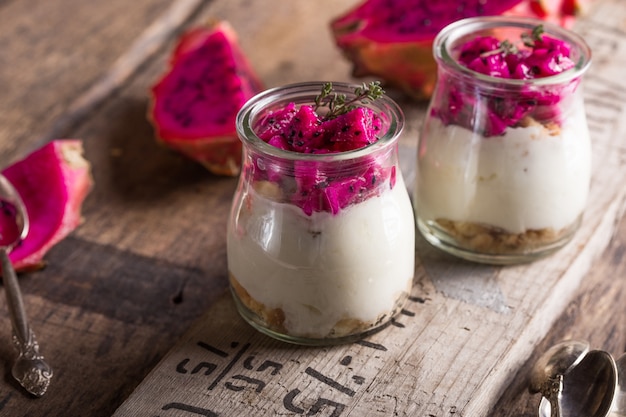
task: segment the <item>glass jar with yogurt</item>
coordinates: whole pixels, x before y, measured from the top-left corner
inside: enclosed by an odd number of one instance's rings
[[[582,94],[581,80],[590,63],[590,49],[581,37],[560,27],[536,20],[523,18],[482,17],[461,20],[443,29],[435,39],[434,53],[438,66],[438,81],[430,103],[419,141],[414,205],[419,230],[431,244],[459,257],[484,263],[507,264],[533,260],[553,252],[567,243],[580,225],[589,190],[591,170],[591,147]]]
[[[385,96],[360,105],[376,117],[376,141],[366,146],[339,152],[315,150],[305,153],[280,148],[260,138],[259,129],[267,133],[268,127],[298,143],[303,134],[285,122],[275,120],[274,115],[284,112],[296,112],[304,106],[312,106],[323,84],[317,82],[290,85],[269,90],[254,97],[241,110],[237,119],[238,133],[243,144],[243,166],[228,222],[227,253],[231,289],[238,309],[243,318],[261,332],[282,340],[300,344],[319,345],[349,342],[369,334],[389,322],[401,308],[411,289],[414,274],[415,236],[414,214],[398,163],[398,140],[404,124],[403,114],[395,102]],[[352,127],[346,125],[335,131],[331,128],[325,133],[341,144],[343,134]],[[350,98],[354,90],[354,85],[334,84],[334,91]],[[291,121],[301,121],[298,114]],[[320,123],[311,123],[316,130]]]

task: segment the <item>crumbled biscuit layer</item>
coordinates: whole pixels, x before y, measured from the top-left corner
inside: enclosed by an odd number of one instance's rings
[[[232,288],[246,308],[255,314],[260,318],[268,329],[281,334],[297,337],[303,337],[320,338],[319,335],[293,335],[289,333],[285,327],[285,313],[281,308],[271,309],[252,297],[248,292],[238,281],[231,272],[229,275]],[[402,306],[407,296],[405,293],[396,304],[394,311],[380,315],[375,322],[364,322],[355,318],[346,318],[339,320],[325,337],[328,338],[338,338],[362,333],[374,329],[396,313]]]
[[[523,252],[535,248],[547,245],[555,242],[562,238],[566,230],[560,231],[556,231],[552,228],[548,228],[533,230],[528,230],[522,233],[510,233],[502,229],[487,225],[469,222],[452,221],[445,219],[437,219],[438,225],[444,229],[447,233],[453,237],[465,248],[478,252],[496,254]]]
[[[525,116],[519,121],[518,126],[521,127],[539,126],[543,127],[546,131],[548,135],[553,136],[561,136],[561,127],[556,121],[552,120],[553,121],[540,122],[529,116]]]
[[[286,331],[284,326],[285,316],[284,312],[281,308],[274,309],[270,309],[252,297],[248,292],[238,281],[231,272],[229,275],[231,286],[244,306],[257,315],[266,325],[271,330],[281,333],[286,334]]]

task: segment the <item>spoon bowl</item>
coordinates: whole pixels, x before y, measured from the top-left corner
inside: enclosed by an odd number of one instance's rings
[[[546,385],[548,384],[560,375],[564,375],[569,370],[578,364],[589,351],[590,347],[588,341],[576,340],[562,342],[551,347],[540,357],[531,370],[530,379],[530,391],[533,393],[543,393],[547,398]]]
[[[562,417],[560,401],[563,389],[563,384],[564,376],[567,372],[580,363],[589,350],[589,343],[585,341],[579,341],[574,340],[562,342],[553,346],[542,355],[531,370],[529,391],[532,393],[541,393],[543,397],[540,406],[539,413],[541,417]]]
[[[583,357],[578,365],[572,368],[563,379],[563,390],[560,401],[562,417],[607,417],[611,411],[617,384],[617,369],[615,361],[611,355],[605,351],[593,350]]]
[[[623,355],[616,360],[616,364],[618,376],[618,381],[613,406],[611,412],[610,417],[622,417],[626,416],[626,354],[621,354]]]
[[[609,353],[597,350],[588,351],[588,342],[574,341],[568,341],[555,346],[547,351],[540,359],[532,370],[530,392],[539,392],[543,395],[539,407],[539,417],[616,417],[621,414],[612,414],[618,385],[618,367],[616,362]]]
[[[53,374],[52,369],[39,353],[39,347],[34,334],[29,325],[16,275],[9,257],[10,251],[23,239],[27,236],[29,225],[27,211],[18,193],[12,185],[4,176],[0,174],[0,260],[2,267],[2,278],[7,300],[13,331],[13,342],[20,354],[12,368],[12,375],[28,392],[38,397],[45,394]]]

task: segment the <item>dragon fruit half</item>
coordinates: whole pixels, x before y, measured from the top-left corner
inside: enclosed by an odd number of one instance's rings
[[[25,239],[17,245],[9,255],[16,271],[36,270],[44,266],[43,257],[50,248],[71,233],[81,222],[81,206],[93,184],[89,162],[82,157],[83,149],[81,140],[67,140],[51,141],[21,160],[4,169],[2,173],[13,185],[20,195],[26,207],[30,223],[29,232]]]
[[[432,55],[433,40],[439,31],[449,24],[462,18],[491,15],[509,15],[534,17],[569,27],[589,0],[467,0],[455,1],[407,0],[367,0],[346,13],[334,19],[331,23],[331,29],[337,45],[354,65],[352,74],[357,77],[372,76],[384,79],[388,84],[398,87],[412,97],[418,99],[426,99],[430,97],[434,88],[436,76],[436,64]]]
[[[202,164],[213,173],[220,175],[237,175],[240,169],[241,157],[241,143],[237,137],[235,126],[236,114],[244,103],[263,88],[261,83],[249,64],[247,59],[238,45],[236,33],[227,22],[222,21],[189,30],[181,37],[171,57],[169,70],[152,88],[152,105],[148,116],[155,127],[158,140],[173,149]]]

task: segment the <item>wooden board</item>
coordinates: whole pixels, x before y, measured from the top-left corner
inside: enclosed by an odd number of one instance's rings
[[[224,228],[235,180],[211,176],[196,164],[158,146],[145,116],[148,103],[147,90],[163,69],[168,50],[179,30],[212,16],[229,19],[239,33],[243,46],[268,86],[313,79],[351,80],[349,66],[331,43],[326,21],[359,0],[322,0],[311,2],[225,0],[179,0],[172,2],[153,0],[86,2],[74,0],[8,0],[0,3],[0,42],[3,48],[0,82],[4,96],[0,102],[0,160],[4,166],[54,136],[78,137],[85,140],[86,156],[93,165],[96,185],[84,205],[84,224],[47,254],[47,269],[19,276],[26,307],[44,352],[56,371],[46,397],[32,400],[10,377],[10,368],[16,354],[9,340],[10,326],[3,295],[0,299],[0,416],[110,416],[183,334],[223,293],[227,283]],[[626,349],[626,280],[621,279],[626,273],[626,222],[622,220],[610,245],[585,276],[573,299],[554,323],[547,338],[527,349],[534,350],[529,362],[561,337],[583,337],[616,355]],[[622,2],[601,0],[603,14],[584,26],[594,34],[601,59],[593,65],[616,59],[615,67],[624,67],[620,24]],[[490,415],[501,417],[535,417],[539,398],[526,394],[525,365],[508,379],[505,394]],[[624,103],[620,91],[609,83],[590,97],[603,111],[596,114],[595,128],[620,133],[614,122]],[[409,120],[402,148],[410,151],[417,137],[423,106],[401,101]],[[414,158],[411,151],[402,154],[405,174]],[[154,415],[175,415],[175,409],[157,411]]]
[[[54,369],[54,377],[45,397],[36,401],[24,392],[9,374],[17,354],[10,340],[11,330],[4,294],[0,296],[0,416],[110,416],[182,333],[225,287],[218,280],[205,282],[207,275],[194,266],[173,264],[156,256],[144,256],[118,249],[115,244],[99,245],[95,239],[75,234],[56,245],[46,256],[48,268],[19,276],[26,309],[44,354]],[[138,123],[146,132],[145,140],[125,141],[125,149],[143,149],[143,159],[159,146],[154,141],[143,109],[133,126],[120,126],[123,118],[102,121],[104,107],[128,108],[117,94],[142,76],[143,69],[177,32],[204,4],[201,0],[180,0],[175,3],[159,0],[88,2],[73,0],[8,0],[0,2],[0,42],[2,49],[0,64],[0,162],[3,167],[55,137],[84,138],[87,157],[94,167],[96,185],[87,199],[83,212],[86,225],[95,212],[106,212],[113,223],[118,215],[115,208],[101,202],[114,199],[118,187],[108,187],[101,174],[116,175],[110,165],[110,142],[104,136],[112,126],[118,128],[117,132],[132,131]],[[184,303],[180,295],[183,289],[194,288],[196,281],[203,290],[196,298],[185,292]],[[147,103],[144,86],[132,103]],[[156,227],[146,238],[153,241],[165,231]],[[125,175],[123,182],[132,184],[138,177]],[[94,132],[89,126],[102,124],[108,127]]]
[[[55,0],[47,2],[27,1],[11,1],[0,3],[0,43],[3,47],[3,61],[0,67],[0,86],[3,92],[3,99],[0,104],[0,146],[2,166],[28,152],[48,139],[72,134],[70,128],[77,127],[61,121],[72,111],[72,102],[100,80],[106,70],[113,66],[115,61],[142,32],[166,10],[169,2],[161,0],[152,1],[149,7],[143,2],[110,1],[96,8],[78,0],[67,0],[60,2]],[[185,22],[194,10],[187,3],[188,12],[185,16],[170,9],[171,16],[168,22],[173,28],[161,31],[166,35]],[[150,55],[147,50],[142,55],[133,54],[143,61]],[[94,107],[83,107],[82,112],[84,118]],[[164,40],[158,40],[157,44],[162,47]],[[108,88],[109,95],[114,89]]]
[[[384,416],[392,415],[445,416],[451,415],[478,416],[488,415],[517,372],[568,304],[596,259],[608,244],[624,209],[624,190],[626,130],[624,103],[626,99],[626,79],[622,76],[626,58],[626,4],[617,0],[607,0],[598,3],[590,16],[579,22],[576,29],[588,40],[594,50],[594,63],[585,83],[587,109],[593,142],[594,168],[590,198],[583,225],[573,242],[552,257],[532,264],[509,267],[480,266],[456,260],[434,250],[422,241],[418,242],[415,281],[411,300],[397,320],[382,331],[359,343],[329,348],[302,348],[279,343],[257,333],[239,318],[228,295],[218,300],[169,353],[116,412],[115,416],[257,415]],[[404,170],[410,178],[412,156],[423,107],[403,102],[409,116],[409,128],[403,139]],[[257,39],[276,39],[276,28],[259,28]],[[267,61],[260,72],[271,79],[271,69],[276,63]],[[306,15],[306,6],[293,6],[291,13]],[[249,45],[253,62],[263,61]],[[302,70],[306,73],[307,64],[302,62]]]

